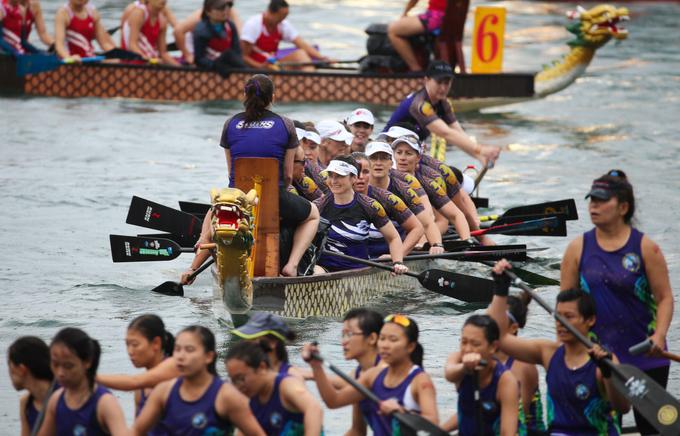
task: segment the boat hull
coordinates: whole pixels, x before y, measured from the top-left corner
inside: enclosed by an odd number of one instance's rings
[[[10,56],[0,56],[0,91],[29,95],[69,98],[87,97],[139,99],[157,101],[218,101],[241,100],[243,85],[255,71],[234,72],[225,78],[213,72],[187,68],[142,65],[108,64],[63,65],[53,70],[18,78],[15,72],[16,63]],[[341,102],[395,106],[407,95],[422,86],[422,77],[410,75],[383,75],[327,70],[322,72],[266,72],[273,78],[276,88],[277,103]],[[534,98],[534,74],[459,75],[454,82],[451,94],[457,111],[473,110],[486,107],[514,103]]]

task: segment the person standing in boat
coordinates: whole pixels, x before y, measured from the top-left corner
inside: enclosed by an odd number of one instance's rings
[[[205,0],[204,3],[201,22],[194,29],[193,35],[195,62],[198,67],[216,71],[225,78],[231,70],[245,68],[246,66],[243,60],[241,50],[237,28],[235,24],[228,19],[230,9],[234,4],[232,0]]]
[[[408,95],[399,105],[390,118],[384,130],[386,131],[392,126],[400,122],[406,121],[416,126],[416,131],[421,141],[426,139],[430,134],[434,134],[445,139],[447,143],[456,146],[469,155],[477,159],[485,166],[492,166],[498,158],[501,151],[499,147],[478,144],[469,138],[457,120],[448,98],[453,79],[453,72],[450,65],[443,61],[432,61],[426,71],[423,88]]]
[[[263,343],[242,341],[230,348],[225,359],[225,365],[232,384],[248,398],[251,411],[267,435],[293,436],[298,435],[322,435],[323,411],[319,402],[306,388],[303,380],[274,370],[270,364],[267,351],[263,347]]]
[[[519,390],[517,378],[502,363],[495,359],[494,354],[498,350],[499,332],[498,324],[489,316],[476,314],[469,317],[464,323],[460,340],[460,350],[450,354],[445,367],[445,379],[455,384],[458,392],[457,420],[459,436],[514,436],[518,433]]]
[[[368,109],[362,108],[357,108],[346,118],[346,123],[353,137],[351,145],[351,152],[364,152],[367,144],[371,141],[371,136],[373,132],[375,121],[373,114]]]
[[[358,166],[351,156],[340,156],[330,162],[324,172],[328,179],[328,185],[331,192],[315,202],[322,217],[331,223],[324,249],[363,259],[369,259],[368,242],[371,223],[380,231],[386,240],[394,267],[394,273],[401,274],[409,270],[403,263],[403,245],[399,234],[390,220],[381,204],[377,201],[353,190],[358,174]],[[322,253],[315,267],[315,274],[351,269],[362,268],[364,264]]]
[[[50,364],[56,380],[61,387],[51,396],[47,405],[44,422],[38,434],[39,436],[56,435],[99,435],[110,434],[114,436],[129,435],[123,412],[118,402],[109,390],[98,384],[95,380],[101,352],[99,343],[91,338],[82,330],[75,328],[64,328],[55,335],[50,346]]]
[[[164,11],[168,0],[146,0],[146,3],[136,2],[135,7],[128,15],[123,25],[121,36],[121,47],[138,54],[148,61],[155,62],[159,60],[165,64],[179,66],[178,62],[168,53],[166,41],[167,21]]]
[[[71,60],[78,63],[81,58],[96,56],[92,42],[95,38],[104,52],[115,48],[113,41],[101,22],[100,14],[93,6],[88,4],[88,0],[68,0],[68,2],[57,11],[55,22],[55,48],[59,57],[65,60]]]
[[[561,289],[579,286],[594,298],[598,318],[593,327],[594,333],[602,345],[616,354],[623,363],[637,366],[662,386],[667,386],[670,361],[658,355],[666,346],[666,336],[673,316],[674,304],[666,260],[658,245],[632,225],[635,209],[634,191],[624,172],[620,170],[612,170],[594,181],[588,194],[590,219],[595,227],[570,243],[565,252],[561,266]],[[629,347],[649,338],[653,347],[647,356],[634,356],[628,351]],[[636,411],[635,418],[638,430],[643,434],[654,434],[658,432]]]
[[[14,56],[22,55],[28,53],[40,53],[39,49],[29,43],[29,37],[34,23],[40,39],[48,48],[54,44],[54,40],[47,30],[43,16],[41,6],[39,0],[3,0],[0,3],[0,49]]]
[[[265,435],[250,411],[247,400],[233,385],[223,382],[216,373],[216,362],[215,337],[209,329],[201,326],[194,325],[185,328],[177,335],[173,354],[180,376],[174,379],[162,382],[154,388],[140,414],[135,420],[132,430],[132,435],[145,435],[160,422],[162,427],[170,434],[193,435],[216,434],[229,434],[235,426],[245,435]]]
[[[512,335],[508,330],[507,302],[510,280],[503,272],[512,266],[505,260],[501,260],[494,266],[492,274],[496,283],[494,294],[488,313],[497,323],[500,330],[499,349],[514,359],[541,366],[546,370],[548,425],[549,434],[588,435],[619,435],[621,430],[617,413],[626,413],[630,408],[628,401],[615,389],[611,380],[611,368],[601,359],[608,358],[618,364],[618,358],[598,345],[589,350],[557,320],[555,326],[557,333],[556,340],[542,339],[525,339]],[[584,336],[588,336],[596,320],[595,302],[590,295],[580,289],[571,289],[557,293],[555,311],[564,318]]]
[[[368,159],[362,152],[353,152],[352,156],[359,166],[359,172],[354,185],[354,191],[360,193],[378,201],[383,207],[399,234],[402,241],[404,257],[409,254],[424,234],[423,225],[400,197],[385,189],[369,185],[371,171]],[[388,256],[389,251],[383,236],[372,224],[369,231],[369,257],[378,258],[382,256]]]
[[[241,41],[245,62],[250,68],[279,70],[278,62],[310,63],[314,60],[330,61],[330,59],[322,55],[302,38],[294,27],[286,19],[289,12],[289,4],[284,0],[271,0],[265,12],[249,18],[243,25]],[[295,51],[282,57],[277,56],[278,47],[281,41],[293,43],[297,47]],[[310,65],[290,68],[308,71],[313,71],[314,67]]]
[[[418,342],[419,330],[415,320],[403,314],[394,314],[386,316],[378,341],[378,350],[382,364],[361,372],[357,381],[373,392],[381,401],[378,407],[366,409],[366,422],[376,436],[387,436],[395,434],[402,434],[398,422],[390,416],[393,412],[408,410],[416,412],[436,425],[439,421],[437,408],[435,388],[430,377],[422,368],[422,362],[424,351],[422,345]],[[339,389],[335,387],[325,373],[321,362],[311,357],[318,352],[318,346],[311,344],[305,344],[301,355],[311,366],[319,392],[326,405],[332,409],[352,404],[358,404],[367,399],[352,386],[347,385]]]
[[[12,385],[18,391],[26,389],[27,393],[21,397],[19,404],[21,431],[21,436],[27,436],[39,430],[38,417],[47,402],[50,395],[55,388],[53,381],[54,377],[50,367],[50,349],[42,339],[32,336],[24,336],[13,342],[8,349],[7,355],[9,374]]]
[[[410,71],[421,71],[422,67],[419,62],[409,41],[410,37],[422,34],[431,34],[435,35],[439,34],[443,21],[447,6],[447,0],[429,0],[428,6],[425,13],[415,16],[409,16],[408,14],[411,9],[417,5],[418,0],[408,0],[407,4],[401,17],[388,26],[388,37],[393,47],[401,57],[407,65]]]

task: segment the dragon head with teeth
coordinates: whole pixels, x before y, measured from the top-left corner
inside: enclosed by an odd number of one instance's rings
[[[619,40],[625,40],[628,36],[628,32],[621,23],[629,20],[629,13],[627,8],[617,8],[613,6],[604,4],[596,6],[588,10],[578,6],[576,11],[572,11],[566,14],[569,18],[577,21],[566,28],[572,33],[576,35],[576,38],[568,43],[572,47],[580,46],[596,49],[604,45],[612,38]]]

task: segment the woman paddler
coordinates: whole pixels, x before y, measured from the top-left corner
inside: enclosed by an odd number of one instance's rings
[[[637,366],[663,387],[667,386],[670,362],[657,354],[666,348],[666,336],[673,316],[674,304],[666,260],[658,245],[632,225],[635,209],[635,201],[633,188],[623,171],[612,170],[594,181],[586,198],[590,198],[589,207],[590,218],[595,227],[570,243],[565,252],[561,267],[561,289],[580,286],[591,295],[595,302],[597,318],[592,330],[602,345],[617,355],[621,362]],[[647,356],[634,356],[629,353],[628,348],[649,338],[653,347]],[[653,434],[657,432],[636,410],[635,417],[638,430],[643,434]]]
[[[410,137],[402,137],[396,139],[391,145],[393,149],[397,169],[413,176],[418,180],[424,189],[435,211],[435,218],[441,232],[445,232],[449,223],[453,225],[462,241],[470,238],[470,228],[465,216],[457,206],[451,201],[446,192],[445,182],[437,171],[419,164],[422,148],[419,141]]]
[[[225,359],[225,364],[231,383],[250,399],[249,403],[251,411],[267,435],[312,435],[316,436],[322,434],[323,411],[319,402],[306,388],[303,380],[275,370],[270,365],[267,351],[262,343],[242,341],[230,348]]]
[[[96,39],[103,51],[107,51],[116,47],[101,21],[100,14],[92,5],[88,4],[88,0],[68,0],[68,2],[57,11],[55,22],[55,49],[60,58],[77,62],[82,58],[95,56],[94,47],[91,42]]]
[[[49,347],[42,339],[32,336],[25,336],[18,339],[11,344],[7,353],[10,379],[14,388],[19,391],[24,389],[28,392],[21,397],[19,405],[21,428],[21,436],[27,436],[38,430],[36,427],[39,414],[43,409],[53,389],[53,374],[50,367],[50,354]]]
[[[133,365],[137,368],[146,368],[145,372],[133,375],[107,375],[101,374],[96,377],[97,382],[111,389],[126,391],[134,390],[135,410],[135,416],[139,415],[145,404],[153,387],[164,381],[176,378],[180,375],[177,365],[172,356],[174,345],[174,336],[167,331],[161,318],[153,314],[145,314],[136,318],[129,324],[125,340],[128,354]],[[165,435],[163,428],[159,425],[153,428],[148,434],[152,436]]]
[[[47,31],[39,0],[3,0],[0,4],[0,48],[6,52],[15,56],[30,53],[38,53],[41,51],[29,43],[29,36],[34,23],[40,39],[48,48],[54,43],[54,39]]]
[[[238,31],[235,24],[229,19],[230,11],[234,4],[233,0],[204,0],[201,19],[193,31],[193,36],[195,63],[199,67],[216,71],[226,77],[231,70],[245,68],[240,45]]]
[[[379,202],[385,210],[400,236],[403,248],[403,256],[408,255],[419,241],[424,233],[422,224],[402,199],[386,189],[370,185],[370,168],[368,159],[364,153],[354,151],[352,155],[359,167],[359,173],[354,185],[354,191],[363,194]],[[369,233],[369,257],[378,258],[382,256],[389,256],[389,250],[383,235],[372,224]]]
[[[190,15],[175,26],[173,24],[173,33],[177,48],[181,51],[183,64],[194,64],[194,54],[193,31],[202,19],[203,8],[199,8],[191,13]],[[242,23],[236,10],[233,6],[229,8],[228,19],[235,24],[240,35]]]
[[[181,331],[176,338],[173,356],[180,374],[177,378],[163,382],[154,388],[140,414],[135,420],[132,434],[137,435],[146,435],[158,422],[168,433],[187,436],[211,434],[226,434],[236,427],[245,435],[265,435],[250,411],[247,399],[231,384],[222,382],[216,371],[215,337],[210,330],[201,326],[189,326]]]
[[[475,314],[469,317],[464,323],[460,340],[460,350],[449,355],[445,369],[445,377],[450,382],[455,383],[458,393],[458,401],[457,416],[459,436],[514,436],[518,433],[519,392],[518,381],[507,367],[494,358],[494,354],[498,349],[499,331],[498,324],[488,315]]]
[[[392,412],[407,410],[416,411],[423,417],[438,425],[438,416],[435,390],[431,378],[422,368],[423,348],[418,341],[419,331],[417,324],[412,318],[400,313],[386,316],[378,341],[378,349],[381,360],[386,366],[377,366],[361,372],[358,381],[382,400],[378,409],[367,410],[365,418],[375,436],[385,436],[400,433],[399,423],[390,416]],[[313,353],[319,353],[316,345],[306,344],[301,355],[311,365],[320,395],[328,407],[333,409],[352,404],[357,404],[366,398],[350,385],[336,389],[326,375],[321,362],[311,358]]]
[[[121,48],[131,51],[138,54],[148,61],[156,62],[160,59],[162,63],[179,66],[179,63],[168,53],[166,41],[167,19],[165,15],[167,0],[146,0],[146,2],[135,2],[133,10],[129,12],[124,22],[121,37]]]
[[[59,435],[128,435],[128,430],[122,410],[116,399],[109,390],[94,381],[99,363],[101,350],[98,341],[92,339],[82,330],[75,328],[64,328],[55,335],[50,346],[50,362],[55,378],[61,387],[49,398],[44,421],[38,436]]]
[[[511,267],[507,261],[501,260],[493,267],[493,276],[496,283],[493,300],[487,311],[500,327],[500,349],[511,357],[531,364],[541,365],[546,369],[548,423],[549,434],[584,435],[618,435],[621,431],[617,412],[626,413],[630,408],[628,402],[612,385],[610,367],[601,360],[607,357],[618,363],[618,358],[596,345],[590,351],[565,327],[556,320],[557,340],[541,339],[524,339],[513,335],[508,331],[507,302],[510,280],[502,271]],[[587,336],[596,322],[595,304],[590,295],[579,289],[561,291],[556,298],[555,312],[563,317],[582,335]]]
[[[358,166],[351,156],[339,156],[330,162],[324,172],[327,176],[330,193],[315,201],[322,217],[331,223],[324,249],[363,259],[369,259],[368,237],[370,224],[380,231],[388,244],[390,256],[393,262],[394,273],[401,274],[409,270],[403,263],[403,246],[399,234],[379,202],[367,196],[354,191],[353,187],[358,175]],[[328,254],[322,254],[315,267],[315,274],[343,270],[362,268],[365,264],[339,258]]]

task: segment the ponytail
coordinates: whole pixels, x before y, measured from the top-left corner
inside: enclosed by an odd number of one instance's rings
[[[385,324],[389,323],[393,323],[401,327],[404,331],[409,343],[415,343],[415,348],[410,354],[410,358],[413,363],[421,367],[423,367],[424,349],[418,340],[419,336],[419,329],[417,323],[411,318],[405,315],[399,314],[392,314],[385,317],[384,322]]]
[[[62,344],[75,354],[81,361],[90,363],[86,373],[90,389],[94,387],[96,375],[101,353],[101,348],[99,342],[91,338],[81,329],[68,327],[59,331],[52,340],[51,348],[58,344]]]
[[[424,349],[422,345],[418,342],[416,342],[416,345],[414,351],[410,353],[410,358],[413,363],[423,368]]]
[[[256,74],[247,81],[244,89],[245,101],[244,99],[245,113],[245,123],[258,120],[264,116],[265,111],[273,101],[274,84],[268,76],[261,74]]]

